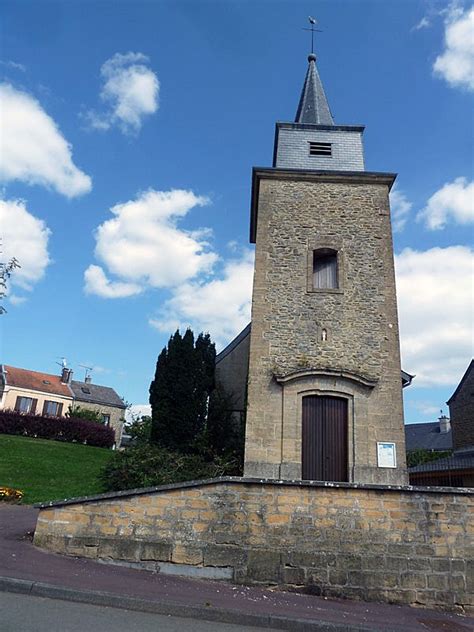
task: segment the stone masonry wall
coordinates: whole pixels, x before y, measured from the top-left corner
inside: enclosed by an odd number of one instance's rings
[[[88,410],[92,410],[101,414],[110,415],[110,425],[115,433],[115,444],[119,447],[122,435],[125,414],[125,410],[116,407],[88,402],[77,401],[77,405]]]
[[[174,568],[176,573],[192,570],[205,576],[207,571],[245,583],[284,584],[306,586],[317,594],[451,608],[472,611],[474,607],[474,495],[471,490],[455,490],[344,485],[225,478],[197,483],[190,483],[53,504],[41,506],[35,536],[35,544],[60,553],[137,564],[155,570]]]
[[[275,170],[262,172],[259,182],[258,211],[250,352],[245,469],[246,476],[281,478],[297,477],[302,460],[285,463],[281,459],[286,450],[282,442],[286,427],[300,428],[301,418],[284,418],[284,389],[274,381],[275,374],[284,376],[301,369],[346,371],[374,381],[375,386],[354,392],[352,381],[333,387],[315,377],[312,384],[306,379],[304,387],[310,393],[346,396],[350,399],[349,408],[353,410],[350,452],[354,454],[352,469],[354,482],[402,484],[408,480],[406,476],[397,307],[389,203],[389,184],[394,178],[377,174],[350,175],[335,182],[333,174],[293,173]],[[338,289],[316,290],[312,287],[312,252],[318,248],[332,248],[338,252]],[[384,473],[377,466],[376,441],[397,443],[398,467]],[[322,328],[327,332],[326,340],[321,337]]]

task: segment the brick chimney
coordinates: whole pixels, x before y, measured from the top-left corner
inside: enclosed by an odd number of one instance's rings
[[[86,384],[90,384],[92,380],[91,375],[86,375],[85,380],[84,380]]]
[[[64,384],[70,384],[70,383],[72,379],[73,370],[66,367],[62,368],[61,378],[61,382]]]

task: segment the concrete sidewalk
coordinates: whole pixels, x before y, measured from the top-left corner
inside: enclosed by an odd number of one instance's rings
[[[227,583],[177,577],[100,563],[90,560],[62,556],[35,548],[30,541],[36,522],[37,510],[31,507],[2,505],[0,509],[0,590],[128,609],[246,625],[298,631],[317,630],[336,632],[469,632],[474,629],[474,618],[403,606],[330,599],[263,588],[238,586]]]

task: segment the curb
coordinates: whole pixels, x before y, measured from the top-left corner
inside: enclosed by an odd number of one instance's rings
[[[296,632],[375,632],[375,628],[356,625],[301,619],[293,619],[282,616],[266,614],[243,613],[242,611],[208,606],[192,606],[170,601],[155,601],[119,595],[98,591],[88,591],[65,588],[41,582],[5,577],[0,577],[0,591],[24,594],[62,600],[150,613],[218,622],[266,628],[271,628]],[[387,628],[384,632],[390,632]]]

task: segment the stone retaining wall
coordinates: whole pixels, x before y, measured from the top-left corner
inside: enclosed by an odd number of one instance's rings
[[[299,585],[318,594],[460,609],[474,611],[474,543],[474,490],[458,489],[366,486],[232,478],[208,480],[42,505],[35,534],[35,544],[60,553],[138,564],[154,569],[187,573],[191,569],[204,576],[231,577],[238,582]]]

